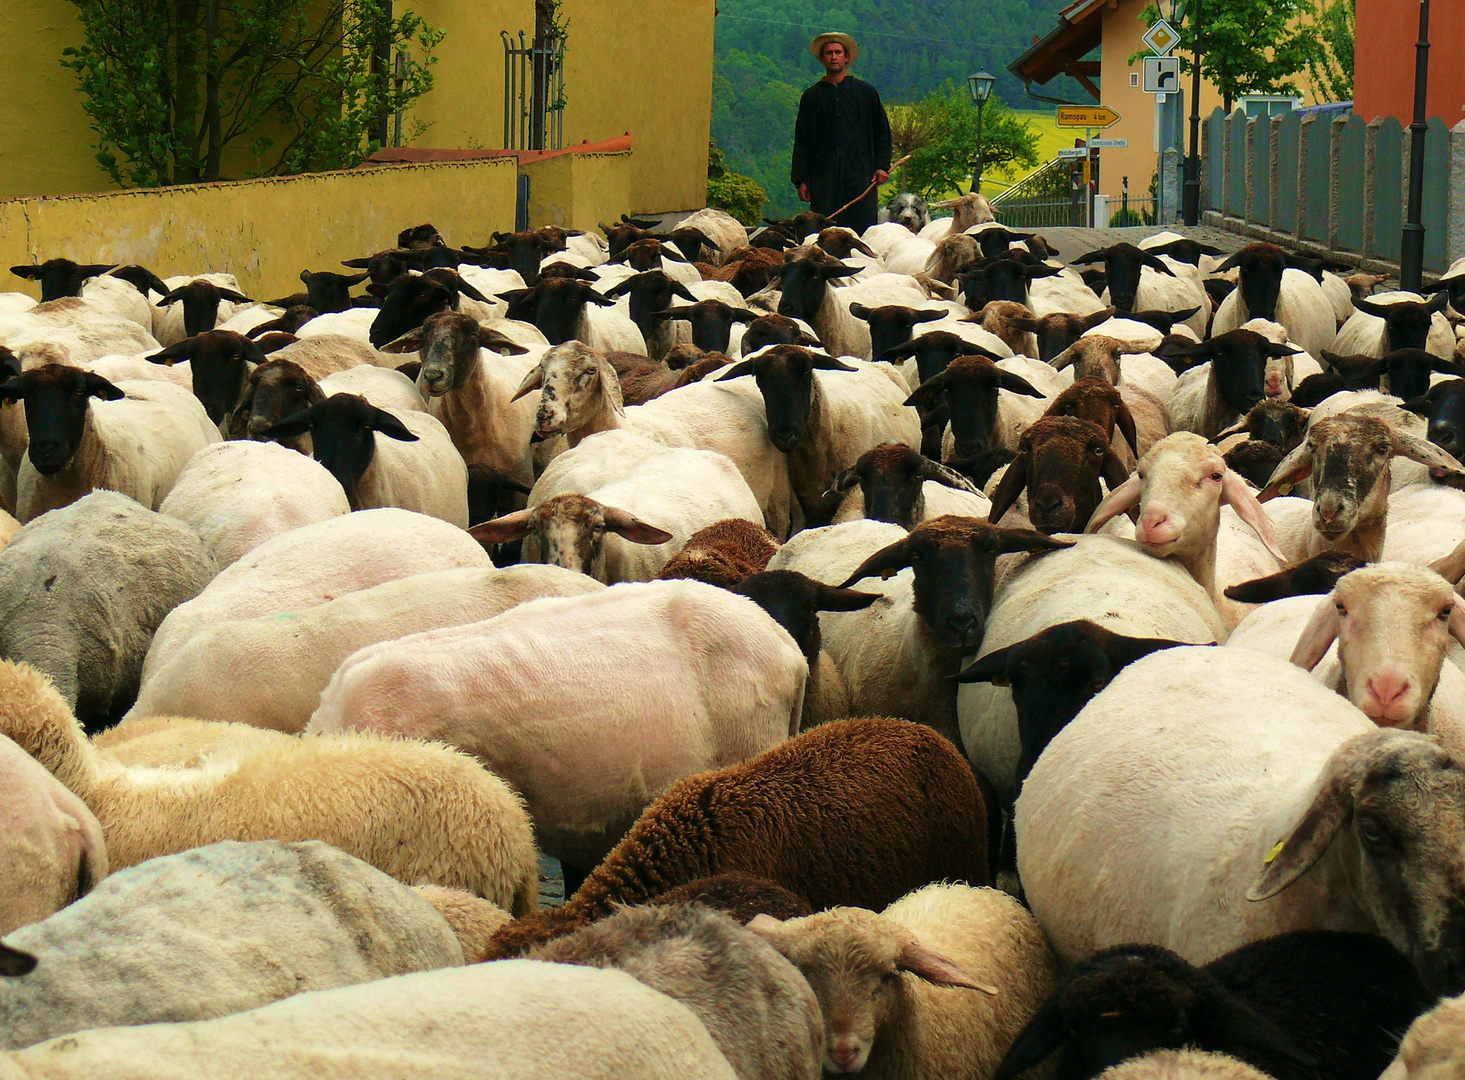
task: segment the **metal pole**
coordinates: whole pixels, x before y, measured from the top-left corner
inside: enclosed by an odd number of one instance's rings
[[[1190,119],[1190,153],[1186,162],[1186,174],[1183,188],[1182,209],[1185,225],[1199,225],[1200,209],[1200,119],[1201,69],[1200,36],[1202,21],[1202,0],[1195,0],[1195,10],[1192,30],[1195,39],[1192,59],[1193,73],[1192,96]]]
[[[983,168],[982,155],[982,141],[984,101],[977,101],[978,117],[976,157],[974,166],[973,183],[971,190],[973,194],[980,194]]]
[[[1415,86],[1413,120],[1411,124],[1410,165],[1407,217],[1402,230],[1400,264],[1401,289],[1420,293],[1422,286],[1424,228],[1421,222],[1425,150],[1429,39],[1429,0],[1420,0],[1419,37],[1416,48]]]

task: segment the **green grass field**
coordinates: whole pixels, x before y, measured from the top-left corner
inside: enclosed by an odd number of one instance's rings
[[[1056,124],[1054,111],[1031,112],[1014,110],[1019,119],[1028,121],[1038,135],[1038,149],[1039,166],[1055,156],[1060,148],[1073,146],[1074,133],[1069,129],[1059,129]],[[998,171],[992,175],[1005,183],[994,183],[984,177],[983,194],[990,198],[1004,191],[1007,184],[1017,181],[1031,170],[1019,169],[1009,173]]]

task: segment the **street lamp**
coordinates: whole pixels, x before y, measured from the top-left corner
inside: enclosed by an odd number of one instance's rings
[[[1194,37],[1192,64],[1193,71],[1190,122],[1190,152],[1186,161],[1182,200],[1183,221],[1187,225],[1198,225],[1200,218],[1200,125],[1201,65],[1200,41],[1202,12],[1202,0],[1195,0],[1195,8],[1192,23],[1192,33]],[[1213,147],[1212,153],[1222,152]]]
[[[1424,247],[1424,228],[1421,222],[1425,150],[1429,39],[1429,1],[1420,0],[1419,36],[1416,47],[1413,121],[1410,126],[1410,168],[1406,220],[1402,230],[1400,265],[1401,289],[1417,293],[1421,291]]]
[[[979,195],[982,175],[982,136],[983,110],[991,94],[996,77],[985,71],[969,75],[967,80],[972,98],[978,110],[977,145],[971,192]]]

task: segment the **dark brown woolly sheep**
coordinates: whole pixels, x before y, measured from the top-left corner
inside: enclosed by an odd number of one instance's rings
[[[1226,588],[1223,593],[1229,598],[1242,603],[1257,604],[1299,595],[1322,595],[1330,593],[1339,579],[1366,564],[1362,559],[1343,551],[1326,551],[1291,568],[1272,575],[1237,584]]]
[[[731,359],[721,353],[709,353],[687,366],[675,371],[665,362],[652,360],[643,355],[620,352],[606,353],[607,359],[618,373],[624,405],[640,405],[670,391],[700,380],[705,376],[731,363]]]
[[[853,250],[872,258],[877,258],[877,254],[850,229],[839,227],[832,227],[821,230],[815,244],[836,259],[845,259]]]
[[[1132,452],[1139,454],[1135,422],[1118,388],[1108,381],[1096,376],[1090,376],[1079,379],[1053,399],[1045,415],[1049,417],[1074,417],[1095,423],[1112,440],[1116,425]]]
[[[1271,443],[1257,439],[1250,439],[1234,446],[1223,454],[1223,459],[1227,466],[1258,489],[1265,487],[1272,473],[1283,458],[1283,452]]]
[[[738,584],[750,575],[764,571],[780,545],[767,529],[743,519],[726,519],[705,527],[690,537],[684,547],[665,564],[657,577],[662,580],[686,578],[726,588]]]
[[[843,904],[878,910],[908,892],[930,882],[948,880],[990,884],[987,807],[968,763],[951,742],[924,725],[879,717],[826,723],[746,762],[681,780],[649,807],[628,834],[565,904],[566,915],[608,913],[614,903],[638,903],[714,872],[749,872],[806,897],[816,910]]]
[[[784,263],[782,251],[764,247],[744,247],[734,249],[721,266],[699,265],[698,269],[704,280],[716,280],[731,283],[745,298],[767,287],[777,269]]]

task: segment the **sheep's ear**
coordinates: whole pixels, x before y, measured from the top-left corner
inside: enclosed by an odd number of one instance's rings
[[[735,365],[731,370],[718,377],[717,382],[729,381],[738,378],[757,374],[758,365],[756,360],[744,360]]]
[[[36,280],[40,277],[40,266],[22,265],[10,267],[10,272],[14,275],[23,279]]]
[[[181,292],[183,285],[178,288],[168,292],[159,299],[155,306],[160,307],[168,307],[179,301],[183,298]]]
[[[597,292],[586,283],[583,291],[585,301],[605,307],[614,306],[614,301]]]
[[[784,921],[770,915],[760,913],[745,924],[745,928],[761,937],[775,948],[782,952],[789,940],[790,936]]]
[[[543,368],[537,365],[527,373],[511,401],[515,401],[534,390],[542,389],[543,383]]]
[[[731,314],[733,321],[741,323],[750,323],[760,317],[758,313],[745,308],[731,308]]]
[[[1116,415],[1116,423],[1132,452],[1138,457],[1137,430],[1134,419],[1127,405],[1121,398],[1118,403]]]
[[[1345,764],[1335,759],[1330,766],[1312,803],[1289,832],[1266,856],[1263,869],[1247,894],[1247,901],[1258,902],[1277,895],[1301,878],[1322,857],[1351,813],[1351,801],[1345,788]]]
[[[983,656],[949,678],[953,681],[960,683],[986,682],[998,687],[1009,687],[1011,683],[1007,675],[1007,662],[1012,646],[1008,646]]]
[[[849,309],[851,314],[855,317],[862,320],[867,321],[872,313],[872,309],[856,301],[851,303]]]
[[[921,476],[923,480],[930,480],[956,490],[966,491],[973,494],[982,494],[969,478],[941,463],[923,457]]]
[[[1092,329],[1115,316],[1117,309],[1111,306],[1081,318],[1080,323],[1085,331]]]
[[[978,981],[957,962],[926,947],[918,942],[910,941],[902,949],[896,961],[897,970],[909,972],[928,982],[938,986],[974,989],[994,996],[1000,993],[996,987]]]
[[[876,361],[893,362],[912,357],[916,349],[916,342],[914,338],[905,342],[889,348],[876,357]]]
[[[1173,270],[1158,256],[1148,254],[1143,257],[1143,265],[1147,266],[1157,271],[1173,277],[1175,276]]]
[[[529,350],[496,330],[480,325],[477,335],[477,342],[480,347],[504,355],[519,355],[526,354]]]
[[[217,291],[221,299],[234,303],[253,303],[252,299],[236,291],[220,287]]]
[[[1027,478],[1031,455],[1030,450],[1024,448],[1008,466],[991,498],[991,503],[987,521],[995,526],[1015,503],[1027,484]]]
[[[414,442],[419,441],[419,437],[412,432],[406,426],[399,418],[384,410],[377,409],[371,424],[372,429],[395,440],[405,442]]]
[[[1441,290],[1432,297],[1426,306],[1429,313],[1435,313],[1443,311],[1446,306],[1448,306],[1450,298],[1448,290]]]
[[[529,532],[533,509],[524,509],[471,527],[467,533],[485,547],[496,544],[509,543],[523,538]]]
[[[1017,374],[998,368],[997,373],[997,379],[999,387],[1010,392],[1027,396],[1041,398],[1046,396]]]
[[[1278,464],[1264,489],[1257,496],[1257,502],[1265,502],[1277,496],[1290,493],[1293,486],[1310,476],[1314,467],[1314,462],[1308,443],[1304,440]]]
[[[627,278],[613,286],[603,294],[606,298],[617,298],[630,290],[632,283],[639,275],[635,275],[635,277]]]
[[[367,267],[370,262],[370,258],[365,257],[346,260],[342,260],[341,265],[352,268],[360,268]]]
[[[121,399],[126,395],[122,390],[103,377],[91,372],[85,372],[85,380],[88,394],[99,399],[112,401]]]
[[[1223,501],[1232,507],[1240,519],[1252,529],[1262,541],[1270,553],[1284,566],[1288,561],[1278,545],[1272,524],[1265,511],[1240,476],[1228,468],[1223,467],[1221,486]]]
[[[1035,266],[1025,266],[1023,270],[1025,278],[1029,281],[1040,278],[1061,274],[1064,267],[1051,265],[1046,262]]]
[[[850,366],[835,358],[823,353],[810,353],[811,367],[815,369],[849,372],[855,372],[860,370],[856,367]]]
[[[1222,262],[1213,268],[1212,273],[1216,274],[1233,269],[1240,265],[1240,261],[1241,252],[1239,251],[1234,253]]]
[[[1084,530],[1085,533],[1094,533],[1111,519],[1122,513],[1126,513],[1139,505],[1142,483],[1137,472],[1110,492],[1095,510]]]
[[[823,266],[820,271],[823,278],[828,279],[851,276],[860,273],[862,268],[848,265],[841,262],[836,262],[830,265]]]
[[[674,280],[670,280],[671,291],[676,295],[694,304],[698,302],[698,298],[690,292],[686,285],[679,281]]]
[[[1317,607],[1299,637],[1290,658],[1291,663],[1311,672],[1321,661],[1335,640],[1339,631],[1340,619],[1335,602],[1330,593]]]
[[[863,592],[829,586],[819,582],[813,582],[816,587],[815,608],[820,611],[848,612],[865,609],[881,598],[883,594]]]
[[[1248,1003],[1213,981],[1202,993],[1192,1015],[1193,1023],[1208,1036],[1196,1040],[1203,1046],[1242,1046],[1290,1060],[1308,1071],[1314,1070],[1319,1062],[1300,1048],[1271,1020],[1257,1012]]]
[[[1452,359],[1433,357],[1431,363],[1431,370],[1438,373],[1461,377],[1465,377],[1465,369]]]
[[[264,433],[271,439],[282,438],[296,438],[313,429],[313,418],[311,413],[315,406],[284,418],[271,425]]]
[[[603,510],[603,520],[607,529],[634,543],[646,545],[656,545],[666,543],[674,539],[673,534],[649,524],[629,513],[618,508],[606,506]]]
[[[36,968],[38,962],[35,956],[4,944],[0,942],[0,976],[13,978],[27,975]]]
[[[1106,446],[1100,474],[1111,491],[1122,485],[1128,480],[1129,471],[1114,452],[1111,446]]]
[[[1456,477],[1465,477],[1465,467],[1453,456],[1438,446],[1408,434],[1396,432],[1396,454],[1417,462],[1433,469],[1440,469]]]
[[[1072,345],[1054,357],[1048,363],[1057,370],[1063,370],[1073,364],[1079,356]]]
[[[423,346],[424,330],[421,326],[410,331],[378,348],[379,352],[398,354],[420,351]]]
[[[913,323],[922,323],[940,320],[946,318],[949,312],[942,310],[938,310],[918,309],[913,316]]]
[[[996,1070],[992,1080],[1011,1080],[1039,1064],[1064,1045],[1066,1036],[1061,1008],[1055,997],[1043,1005],[1030,1019],[1020,1032]]]
[[[1057,539],[1032,529],[1009,528],[993,528],[984,546],[996,554],[1025,553],[1061,550],[1075,546],[1074,542]]]
[[[842,471],[834,477],[824,494],[826,497],[846,494],[855,487],[859,485],[860,480],[858,472],[854,466]]]
[[[1243,415],[1236,423],[1218,432],[1208,440],[1211,444],[1217,444],[1234,435],[1246,433],[1249,431],[1249,415]]]
[[[175,362],[188,360],[194,339],[190,338],[170,345],[156,353],[148,355],[144,358],[153,363],[164,364],[171,367]]]
[[[887,580],[910,565],[910,551],[908,536],[872,554],[844,581],[837,587],[848,588],[859,580],[879,574],[883,580]]]
[[[1375,317],[1383,318],[1387,316],[1390,305],[1378,303],[1370,299],[1364,298],[1354,299],[1354,308]]]
[[[932,377],[923,383],[907,397],[903,404],[909,407],[923,409],[935,404],[940,398],[945,389],[944,373]]]
[[[1103,262],[1108,257],[1109,248],[1105,248],[1092,251],[1084,254],[1070,261],[1070,265],[1089,265],[1098,262]]]
[[[1287,343],[1267,342],[1264,351],[1270,357],[1280,358],[1299,355],[1303,353],[1302,349]]]
[[[661,257],[669,261],[686,264],[688,260],[677,250],[668,243],[661,243],[660,248],[660,253]]]

